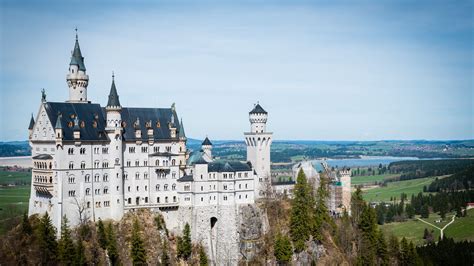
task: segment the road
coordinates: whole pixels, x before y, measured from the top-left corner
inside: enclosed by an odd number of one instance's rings
[[[438,229],[439,231],[440,229],[440,236],[442,240],[443,236],[443,233],[446,228],[451,224],[454,222],[456,215],[453,215],[452,218],[452,220],[442,228],[439,227],[426,221],[422,219],[417,217],[417,219],[429,225]]]

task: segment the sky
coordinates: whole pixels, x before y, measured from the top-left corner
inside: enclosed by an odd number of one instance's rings
[[[88,100],[106,105],[113,70],[122,107],[169,107],[175,102],[178,114],[183,120],[188,138],[243,139],[243,132],[249,130],[248,113],[258,101],[269,114],[267,130],[274,132],[275,140],[347,140],[474,139],[474,5],[472,1],[175,1],[0,1],[0,141],[24,140],[28,138],[28,126],[31,114],[36,115],[40,107],[41,88],[45,88],[48,101],[65,101],[68,97],[66,77],[77,26],[80,45],[89,77]]]

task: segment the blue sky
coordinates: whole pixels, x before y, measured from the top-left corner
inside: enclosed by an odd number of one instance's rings
[[[111,72],[115,70],[117,87],[122,106],[145,107],[168,107],[175,101],[179,115],[183,118],[188,137],[202,138],[208,135],[212,139],[242,139],[242,132],[249,129],[248,112],[258,100],[269,113],[269,128],[278,139],[353,140],[406,139],[474,139],[474,100],[473,1],[346,1],[292,2],[248,1],[243,2],[211,1],[202,2],[110,1],[98,3],[94,1],[1,1],[0,7],[0,140],[27,140],[27,127],[31,113],[37,114],[41,88],[46,88],[49,101],[65,101],[69,95],[65,79],[74,42],[74,27],[78,27],[81,47],[90,80],[88,92],[89,100],[105,105],[111,82]]]

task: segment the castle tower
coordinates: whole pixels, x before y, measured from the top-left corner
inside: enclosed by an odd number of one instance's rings
[[[268,114],[257,102],[254,109],[249,112],[249,119],[251,126],[250,132],[244,133],[246,145],[247,145],[247,161],[250,161],[259,178],[260,187],[262,186],[262,182],[266,182],[270,180],[270,165],[271,161],[270,156],[270,149],[272,141],[272,133],[266,131],[266,125]]]
[[[111,205],[109,217],[116,219],[121,219],[123,215],[124,197],[123,179],[122,181],[123,173],[123,158],[122,127],[121,112],[122,108],[119,101],[119,97],[115,86],[114,75],[112,75],[112,83],[106,108],[106,131],[110,140],[109,157],[111,162],[113,162],[113,169],[110,173],[111,176],[110,181],[111,182],[110,187],[117,188],[112,190],[110,199]]]
[[[211,162],[213,160],[212,157],[212,144],[208,138],[207,135],[205,139],[202,143],[202,145],[201,147],[204,154],[204,158],[207,162]]]
[[[87,89],[89,77],[86,73],[86,70],[84,62],[84,58],[81,52],[78,40],[77,29],[76,30],[76,39],[74,49],[72,53],[71,59],[69,67],[69,71],[67,75],[67,82],[69,89],[69,98],[68,102],[76,102],[87,103]]]

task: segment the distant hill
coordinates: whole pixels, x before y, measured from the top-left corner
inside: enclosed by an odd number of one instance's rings
[[[28,141],[13,141],[9,142],[0,142],[0,157],[26,156],[31,155],[31,149],[29,145]]]

